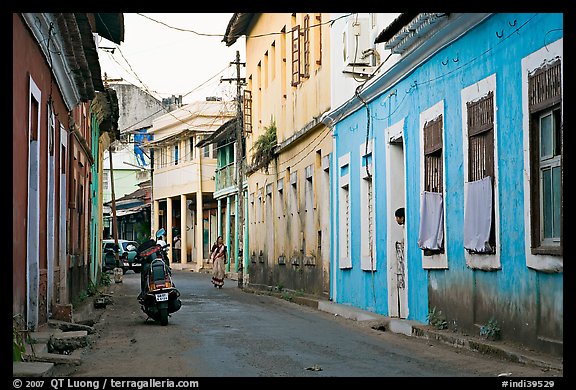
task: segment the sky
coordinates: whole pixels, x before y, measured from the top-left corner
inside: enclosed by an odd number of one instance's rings
[[[236,95],[236,85],[227,81],[221,82],[221,78],[236,78],[236,66],[229,63],[235,61],[236,51],[240,51],[240,61],[245,63],[245,37],[239,38],[234,45],[227,47],[222,40],[233,13],[124,13],[125,40],[118,45],[103,38],[99,38],[98,53],[103,76],[112,79],[122,78],[124,83],[134,84],[159,99],[182,95],[184,104],[197,100],[204,100],[208,96],[218,96],[231,101]],[[241,77],[245,75],[244,69],[241,69]]]

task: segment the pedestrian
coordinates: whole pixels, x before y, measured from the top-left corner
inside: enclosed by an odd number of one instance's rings
[[[227,262],[227,249],[223,242],[223,237],[218,235],[217,242],[212,246],[211,251],[210,259],[213,264],[213,272],[212,281],[214,287],[220,288],[224,285],[225,271],[225,265]]]
[[[405,289],[405,276],[404,253],[404,237],[405,215],[405,210],[402,206],[395,211],[395,217],[396,221],[402,229],[402,239],[395,242],[396,254],[397,262],[396,263],[397,271],[396,269],[397,284],[397,288],[401,289]]]
[[[405,211],[403,207],[396,209],[395,214],[396,222],[400,225],[404,225],[405,221]]]
[[[174,246],[173,244],[174,252],[174,262],[178,263],[180,262],[181,248],[181,241],[180,236],[179,234],[175,236],[174,241]]]

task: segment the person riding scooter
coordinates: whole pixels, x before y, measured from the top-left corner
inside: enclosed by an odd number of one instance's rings
[[[157,240],[151,239],[140,245],[137,250],[141,263],[141,291],[138,297],[139,300],[143,298],[147,289],[147,282],[146,280],[147,272],[152,261],[153,260],[158,257],[158,251],[162,251],[160,254],[162,258],[170,270],[169,262],[165,253],[163,252],[166,245],[166,243],[161,239],[165,232],[166,231],[162,228],[156,232]],[[158,248],[151,249],[155,247]]]

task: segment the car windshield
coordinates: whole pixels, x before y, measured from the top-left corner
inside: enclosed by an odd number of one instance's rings
[[[133,246],[136,248],[138,245],[137,243],[132,241],[130,241],[122,243],[122,248],[123,246],[124,251],[129,251],[128,246],[132,245]],[[130,248],[134,250],[136,249]]]

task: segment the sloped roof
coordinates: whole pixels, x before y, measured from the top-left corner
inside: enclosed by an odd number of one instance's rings
[[[228,121],[221,126],[211,134],[207,137],[197,143],[195,147],[200,147],[211,144],[217,144],[223,141],[236,141],[236,127],[237,119],[233,118]]]
[[[380,43],[386,42],[390,39],[405,26],[415,18],[419,14],[415,12],[413,13],[402,13],[383,30],[380,33],[376,38],[374,42],[375,44]]]
[[[226,46],[230,46],[234,44],[240,36],[245,35],[247,32],[248,27],[256,14],[254,13],[234,13],[227,27],[226,32],[222,41],[226,43]]]
[[[119,45],[124,39],[124,20],[123,13],[94,13],[95,20],[97,33],[101,36]]]

